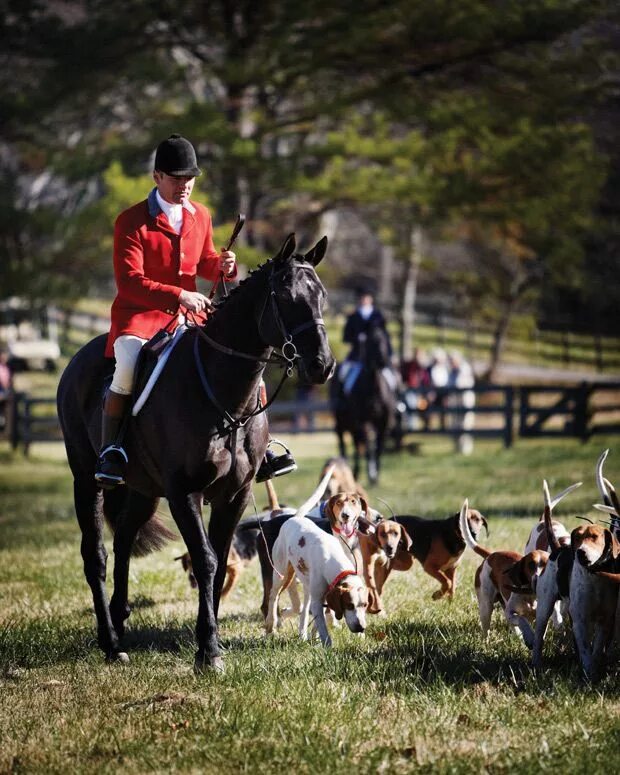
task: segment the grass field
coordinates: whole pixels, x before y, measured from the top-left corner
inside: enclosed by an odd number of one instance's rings
[[[528,667],[528,653],[496,613],[489,641],[480,638],[472,576],[479,559],[468,552],[460,572],[460,586],[452,604],[430,600],[436,584],[417,567],[391,578],[386,589],[387,618],[372,618],[364,641],[345,630],[336,631],[333,650],[298,642],[292,621],[271,641],[264,640],[259,611],[260,594],[257,564],[251,565],[222,607],[221,631],[226,650],[227,673],[197,678],[192,673],[196,600],[174,559],[182,544],[132,563],[130,597],[134,607],[125,644],[132,660],[128,666],[106,666],[96,646],[91,596],[82,572],[78,531],[71,500],[71,481],[59,448],[34,446],[30,462],[0,447],[0,772],[331,772],[568,772],[611,773],[620,767],[620,672],[616,665],[596,688],[586,684],[575,664],[569,634],[551,634],[546,645],[546,671],[535,677]],[[521,549],[542,505],[541,478],[548,478],[553,493],[580,479],[585,485],[558,508],[558,515],[570,528],[578,524],[575,514],[595,514],[594,464],[602,448],[612,447],[606,473],[612,481],[620,482],[620,451],[616,438],[588,442],[520,442],[508,451],[493,443],[478,443],[472,457],[454,457],[448,441],[423,442],[419,454],[387,457],[382,483],[374,492],[397,512],[442,516],[457,510],[465,496],[490,519],[491,536],[482,542],[492,547]],[[276,482],[281,501],[300,503],[315,486],[320,465],[336,449],[331,437],[292,440],[301,470]],[[259,509],[266,499],[261,485],[255,488]]]

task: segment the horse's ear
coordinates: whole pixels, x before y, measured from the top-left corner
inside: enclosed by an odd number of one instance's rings
[[[315,246],[305,254],[305,259],[316,267],[321,261],[325,255],[327,248],[328,240],[325,235],[323,238],[319,240]]]
[[[291,232],[282,245],[280,249],[274,258],[274,261],[279,262],[284,262],[294,253],[296,246],[295,234]]]

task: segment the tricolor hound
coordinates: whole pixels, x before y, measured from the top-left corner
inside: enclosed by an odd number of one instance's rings
[[[325,605],[333,611],[337,619],[344,617],[347,625],[352,632],[363,633],[366,626],[366,610],[368,606],[368,591],[361,577],[356,574],[352,562],[339,539],[326,533],[307,517],[293,517],[283,524],[274,545],[272,558],[274,570],[266,624],[266,632],[271,634],[278,625],[278,600],[281,593],[297,577],[302,583],[304,590],[304,600],[299,622],[299,634],[303,641],[307,639],[309,612],[313,616],[320,639],[325,646],[331,646],[331,639],[327,627],[324,610]]]

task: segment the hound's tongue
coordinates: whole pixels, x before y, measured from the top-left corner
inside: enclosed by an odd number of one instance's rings
[[[354,526],[349,524],[345,524],[343,527],[342,531],[346,537],[351,537],[354,533]]]

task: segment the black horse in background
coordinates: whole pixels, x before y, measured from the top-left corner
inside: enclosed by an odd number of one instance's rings
[[[353,471],[355,478],[359,479],[361,455],[366,454],[368,480],[372,485],[378,482],[381,456],[384,450],[386,436],[396,417],[397,398],[395,390],[382,371],[390,366],[390,350],[387,331],[375,325],[370,331],[360,349],[360,358],[361,370],[351,389],[345,394],[344,386],[341,382],[335,383],[332,397],[340,455],[346,458],[345,432],[349,432],[353,440],[354,452]]]
[[[321,384],[331,377],[335,366],[321,315],[326,293],[314,269],[326,253],[326,237],[305,255],[295,253],[295,238],[291,234],[275,257],[257,269],[220,304],[204,326],[191,329],[181,337],[142,411],[130,421],[126,441],[129,463],[125,486],[103,492],[93,480],[100,440],[102,399],[105,382],[113,370],[113,360],[104,358],[105,335],[92,340],[74,356],[61,378],[58,391],[58,412],[74,482],[75,509],[82,534],[81,550],[85,574],[92,591],[98,628],[98,643],[109,660],[128,661],[120,646],[128,613],[128,577],[130,553],[143,554],[161,546],[172,535],[154,515],[161,495],[168,499],[170,510],[188,549],[198,584],[199,604],[196,630],[198,646],[194,668],[223,668],[216,619],[232,535],[250,497],[253,478],[265,452],[268,439],[267,421],[259,405],[259,386],[266,362],[274,362],[273,348],[279,348],[289,372],[295,364],[302,380]],[[104,516],[114,530],[114,594],[109,602],[106,587],[106,551],[103,540]],[[202,519],[203,499],[212,505],[208,533]]]

